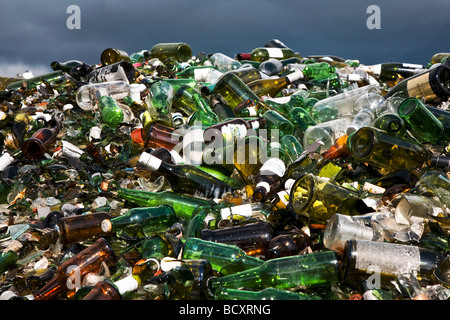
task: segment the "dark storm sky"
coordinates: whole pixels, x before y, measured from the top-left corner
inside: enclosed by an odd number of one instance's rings
[[[194,54],[203,51],[207,53],[221,52],[233,57],[237,52],[249,52],[256,47],[263,46],[269,39],[276,38],[304,56],[315,54],[328,54],[350,59],[357,59],[367,65],[390,61],[426,64],[434,53],[441,52],[450,52],[450,43],[448,35],[450,28],[450,1],[436,0],[340,0],[229,0],[225,1],[185,0],[82,0],[59,1],[53,0],[0,0],[0,76],[12,76],[29,68],[35,75],[50,72],[49,62],[56,60],[61,61],[76,59],[92,64],[100,62],[100,52],[109,47],[119,48],[131,54],[142,49],[150,49],[154,44],[162,42],[184,42],[190,45]],[[77,5],[81,10],[80,30],[69,30],[66,23],[71,14],[66,13],[68,5]],[[365,11],[371,4],[380,7],[381,29],[370,30],[366,24],[371,15]]]

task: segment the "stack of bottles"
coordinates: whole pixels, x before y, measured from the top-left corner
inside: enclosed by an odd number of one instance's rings
[[[51,73],[35,76],[0,77],[1,152],[0,215],[0,300],[282,300],[448,300],[450,296],[449,222],[450,206],[450,53],[438,53],[422,64],[385,62],[371,65],[334,56],[304,56],[275,38],[247,53],[237,49],[233,57],[220,52],[194,54],[187,43],[157,43],[138,52],[127,52],[126,48],[108,48],[99,54],[100,59],[93,65],[80,60],[50,61]]]

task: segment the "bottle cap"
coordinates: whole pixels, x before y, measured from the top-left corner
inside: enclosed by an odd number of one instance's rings
[[[133,276],[129,276],[115,282],[114,284],[118,290],[119,294],[123,295],[124,293],[133,291],[139,288],[139,283]]]
[[[247,53],[239,53],[241,54],[237,54],[238,61],[239,60],[251,60],[251,54]]]
[[[154,171],[158,170],[161,164],[162,160],[146,152],[143,152],[140,157],[138,161],[138,163],[153,171]]]
[[[101,226],[103,232],[110,232],[112,229],[112,224],[110,220],[108,219],[106,219],[102,221]]]

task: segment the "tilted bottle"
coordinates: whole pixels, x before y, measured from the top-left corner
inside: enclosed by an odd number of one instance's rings
[[[319,149],[319,152],[323,152],[327,150],[332,147],[335,141],[340,137],[346,134],[347,130],[352,123],[346,118],[340,118],[338,119],[332,120],[320,123],[316,125],[307,128],[303,135],[303,146],[306,148],[311,145],[317,140],[319,140],[323,143]]]
[[[70,60],[63,62],[55,61],[51,62],[50,67],[55,71],[60,70],[66,73],[69,73],[69,75],[72,68],[80,66],[84,64],[82,61],[74,60]]]
[[[369,74],[382,81],[397,81],[400,78],[409,78],[410,77],[426,71],[426,67],[422,65],[408,63],[390,62],[367,66],[361,65],[358,67],[360,68]]]
[[[106,219],[112,218],[112,216],[106,212],[95,212],[93,213],[71,216],[60,218],[57,222],[56,229],[59,235],[62,244],[64,245],[76,242],[80,242],[91,239],[97,237],[101,237],[109,234],[103,232],[101,225],[102,221]]]
[[[228,275],[211,279],[211,284],[213,292],[220,287],[239,289],[245,288],[255,290],[260,290],[269,287],[280,289],[293,289],[301,287],[306,287],[325,286],[338,283],[340,279],[339,263],[337,255],[334,251],[324,251],[300,255],[296,255],[268,260],[258,267]]]
[[[384,131],[389,134],[399,136],[404,136],[407,132],[407,127],[405,121],[396,113],[388,113],[383,114],[378,117],[373,121],[372,126],[376,128]]]
[[[222,53],[218,52],[219,53],[214,53],[209,59],[212,65],[215,68],[221,72],[225,72],[238,69],[242,66],[240,62]]]
[[[19,257],[18,253],[14,252],[16,251],[9,250],[8,251],[0,253],[0,274],[2,274],[5,272],[18,261]]]
[[[76,88],[76,84],[73,78],[68,74],[60,70],[59,70],[31,78],[27,79],[21,79],[17,81],[10,83],[5,88],[10,91],[20,90],[24,85],[27,90],[32,90],[37,88],[37,86],[45,82],[53,86],[57,85],[61,85],[68,84],[74,88]]]
[[[277,137],[281,138],[282,136],[289,135],[293,134],[294,130],[294,126],[290,120],[289,120],[277,111],[273,110],[267,110],[261,115],[266,121],[266,126],[268,130],[268,135],[273,137]]]
[[[202,125],[206,126],[210,126],[218,122],[218,118],[216,114],[212,111],[210,106],[207,101],[199,93],[193,96],[194,106],[196,110],[189,119],[188,124],[192,124],[196,122],[196,121],[201,122]]]
[[[130,209],[123,215],[102,220],[101,227],[102,231],[108,234],[121,232],[122,231],[126,233],[140,234],[140,230],[147,237],[159,232],[165,231],[174,224],[177,218],[174,209],[169,205],[159,205],[161,206],[149,207],[138,207]]]
[[[382,172],[386,173],[408,168],[408,169],[415,168],[420,170],[432,166],[432,160],[436,159],[432,152],[428,150],[420,143],[400,136],[393,136],[373,127],[363,127],[357,131],[347,143],[350,153],[357,161],[364,162],[376,168]],[[439,166],[439,162],[433,162],[433,166]]]
[[[294,292],[286,290],[277,289],[269,287],[259,291],[237,289],[233,289],[224,287],[219,287],[214,293],[215,300],[320,300],[320,297],[316,296],[313,294],[307,294],[299,292]]]
[[[281,60],[293,57],[295,56],[295,52],[291,49],[287,48],[261,47],[260,48],[256,48],[249,53],[238,53],[236,56],[238,60],[249,60],[259,62],[263,62],[271,58],[279,59]]]
[[[99,101],[102,96],[109,96],[114,98],[118,100],[122,99],[130,95],[130,87],[128,83],[124,81],[110,81],[108,82],[94,83],[90,84],[86,84],[80,87],[79,88],[76,93],[75,96],[77,104],[80,108],[86,111],[95,110],[98,106]]]
[[[192,237],[185,240],[183,248],[182,255],[182,259],[204,259],[209,261],[213,269],[223,274],[232,274],[244,270],[250,269],[260,265],[264,262],[263,261],[255,257],[247,255],[244,250],[236,246],[222,243],[218,243],[197,238]]]
[[[284,76],[266,79],[260,79],[247,83],[247,86],[260,98],[264,96],[276,97],[282,90],[297,81],[303,79],[303,73],[300,71],[295,71],[291,73]]]
[[[121,296],[117,287],[110,283],[106,281],[100,281],[96,283],[92,289],[88,294],[84,296],[82,300],[122,300],[122,296]]]
[[[259,65],[258,70],[265,75],[270,76],[280,75],[282,72],[284,67],[288,66],[291,64],[296,63],[300,63],[301,61],[300,59],[296,57],[281,60],[272,58],[267,60],[263,62]]]
[[[130,61],[130,57],[128,53],[123,50],[118,49],[114,48],[107,48],[101,53],[100,60],[103,66],[104,65],[109,65],[122,61]]]
[[[123,81],[131,83],[134,81],[136,75],[136,71],[133,65],[128,61],[124,60],[116,63],[99,67],[96,68],[89,73],[86,80],[90,83],[97,83],[115,81]]]
[[[336,71],[336,68],[332,66],[325,62],[316,62],[318,63],[306,64],[302,71],[303,74],[306,79],[314,79],[325,78]]]
[[[237,246],[246,252],[247,255],[253,256],[264,255],[268,247],[269,242],[271,241],[275,233],[274,229],[270,223],[263,221],[260,222],[250,223],[239,226],[225,228],[213,230],[203,229],[201,232],[201,239],[208,241],[223,243]]]
[[[313,221],[325,223],[337,212],[344,213],[351,216],[366,213],[362,210],[367,209],[357,193],[341,186],[335,182],[313,174],[302,174],[296,181],[291,188],[290,197],[290,205],[294,213],[307,217]]]
[[[264,202],[268,197],[273,195],[277,193],[280,189],[282,185],[284,175],[286,171],[286,165],[284,161],[279,158],[274,157],[268,159],[262,166],[257,174],[254,179],[254,184],[255,188],[253,191],[253,200]]]
[[[230,186],[222,181],[199,169],[191,165],[175,165],[164,162],[154,156],[143,151],[139,160],[139,163],[149,170],[162,173],[166,178],[175,192],[186,193],[210,199],[221,198],[224,193],[228,192],[232,192],[236,189]]]
[[[159,261],[166,257],[174,257],[175,251],[172,245],[169,241],[159,234],[155,234],[144,239],[141,245],[140,244],[140,249],[141,255],[143,259],[148,260],[155,259]],[[161,231],[163,231],[161,227]]]
[[[426,102],[441,102],[447,100],[450,95],[450,70],[447,66],[442,65],[429,69],[426,71],[403,80],[389,90],[385,96],[386,99],[395,95],[405,99],[411,97],[424,98]]]
[[[145,134],[146,138],[144,145],[144,148],[150,147],[153,148],[164,148],[170,151],[176,147],[179,142],[180,144],[180,139],[179,135],[174,132],[174,129],[160,124],[155,122],[148,130]],[[164,128],[173,129],[171,130],[165,130]]]
[[[406,99],[401,103],[398,109],[398,114],[407,124],[409,130],[417,140],[423,143],[431,143],[433,144],[440,140],[444,133],[444,129],[443,125],[425,105],[418,99],[414,97]]]
[[[371,272],[375,272],[379,275],[381,284],[386,283],[399,275],[412,272],[422,279],[433,282],[436,282],[433,277],[434,272],[445,259],[441,254],[433,250],[413,245],[409,245],[397,243],[380,242],[364,240],[348,240],[345,246],[343,262],[343,276],[342,280],[346,283],[356,284],[370,277]]]
[[[156,58],[162,62],[163,62],[167,59],[172,58],[176,59],[176,61],[181,62],[185,62],[189,60],[192,56],[192,51],[189,45],[185,43],[179,42],[172,42],[170,43],[160,43],[156,44],[151,48],[150,53],[150,58]]]
[[[217,204],[213,201],[203,199],[170,191],[153,192],[141,190],[119,188],[117,193],[119,197],[142,207],[149,206],[156,206],[166,204],[171,205],[177,216],[184,219],[188,219],[199,210],[204,207],[213,207]]]
[[[211,107],[213,111],[217,116],[219,121],[223,121],[226,119],[236,118],[237,117],[234,111],[229,105],[222,102],[218,97],[214,96],[212,97],[211,98]]]
[[[124,121],[124,111],[119,105],[116,99],[112,97],[108,96],[102,96],[99,100],[98,107],[101,113],[102,120],[108,127],[113,128],[117,127],[120,123]]]
[[[84,278],[89,272],[97,273],[102,269],[104,262],[109,268],[115,263],[116,259],[114,252],[105,239],[101,238],[94,243],[77,254],[61,263],[58,267],[56,273],[50,281],[42,287],[34,294],[35,300],[50,300],[56,298],[61,294],[65,293],[69,297],[74,294],[76,289],[79,289]]]
[[[450,143],[450,111],[442,109],[442,108],[433,107],[428,105],[425,105],[428,110],[442,123],[444,129],[444,133],[443,134],[437,143],[438,144],[443,144]]]
[[[57,140],[57,136],[60,130],[59,128],[55,127],[50,127],[48,128],[42,128],[37,131],[28,139],[23,142],[22,147],[22,154],[27,158],[31,160],[37,161],[43,158],[45,153],[51,150],[55,145]]]

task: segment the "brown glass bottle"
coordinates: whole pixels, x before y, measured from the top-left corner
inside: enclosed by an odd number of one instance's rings
[[[108,234],[102,231],[101,224],[104,219],[112,219],[111,215],[106,212],[96,212],[94,213],[71,216],[62,218],[58,220],[56,228],[58,232],[60,237],[61,243],[66,244],[82,241],[96,237],[100,237]]]
[[[85,296],[84,296],[82,300],[122,300],[122,298],[120,294],[115,287],[111,284],[105,281],[98,281],[89,293]]]
[[[35,294],[35,300],[50,300],[56,298],[61,294],[66,293],[67,296],[72,296],[77,288],[79,289],[84,278],[89,273],[98,273],[106,262],[106,266],[111,266],[116,262],[116,257],[112,249],[104,238],[100,238],[94,243],[71,258],[68,259],[59,265],[55,275],[49,282],[38,290]]]
[[[268,247],[269,242],[271,241],[275,233],[273,227],[270,223],[262,221],[263,222],[251,223],[239,226],[213,230],[205,229],[201,230],[201,239],[208,241],[217,242],[236,246],[244,250],[247,254],[251,256],[264,255]]]
[[[55,144],[57,139],[57,135],[59,131],[57,128],[41,128],[32,135],[29,139],[25,140],[22,146],[22,152],[25,157],[31,160],[37,161],[43,158],[44,154],[52,148]]]
[[[272,259],[295,255],[299,254],[303,250],[309,246],[311,246],[311,242],[310,238],[306,233],[298,229],[294,229],[286,233],[278,235],[271,240],[269,244],[268,249],[265,254],[266,259]]]

